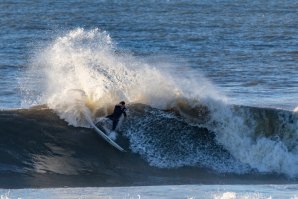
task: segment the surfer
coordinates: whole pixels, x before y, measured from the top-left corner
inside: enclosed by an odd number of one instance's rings
[[[125,103],[126,102],[123,101],[119,102],[119,104],[115,105],[114,110],[112,114],[107,116],[107,118],[111,119],[113,122],[112,130],[114,131],[116,128],[120,118],[122,114],[123,114],[126,119],[127,113],[126,115],[126,110]]]

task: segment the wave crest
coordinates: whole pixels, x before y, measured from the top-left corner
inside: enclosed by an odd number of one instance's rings
[[[203,98],[211,97],[215,98],[219,96],[219,92],[214,87],[211,83],[200,74],[184,66],[173,66],[169,69],[167,64],[157,62],[151,63],[147,62],[128,53],[124,53],[115,45],[107,32],[98,29],[88,30],[78,28],[58,37],[48,44],[46,48],[38,51],[32,59],[32,62],[27,72],[27,76],[22,84],[22,88],[24,95],[23,106],[30,106],[38,104],[48,104],[49,107],[57,111],[60,116],[74,126],[86,126],[77,110],[87,108],[93,113],[102,108],[110,106],[122,100],[135,103],[142,103],[150,105],[157,108],[168,108],[178,98],[185,98],[199,100]],[[183,68],[182,75],[175,72],[178,67]],[[68,115],[65,111],[70,112],[74,114],[68,120]],[[79,94],[83,92],[83,96]]]

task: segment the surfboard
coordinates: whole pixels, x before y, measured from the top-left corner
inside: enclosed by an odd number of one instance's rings
[[[97,133],[99,135],[106,141],[111,145],[116,148],[122,152],[126,152],[125,150],[110,138],[103,132],[104,130],[105,129],[101,130],[92,122],[90,122],[90,124],[94,129]]]
[[[85,109],[82,110],[83,114],[84,112],[85,117],[88,122],[93,128],[97,133],[99,135],[107,142],[111,145],[116,148],[120,151],[122,152],[126,152],[125,150],[110,138],[105,134],[106,130],[102,127],[102,130],[99,129],[94,123],[91,117],[89,116],[91,115],[90,110],[85,108]]]

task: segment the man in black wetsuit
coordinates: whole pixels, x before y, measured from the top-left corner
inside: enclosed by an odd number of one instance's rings
[[[113,121],[113,125],[112,130],[114,131],[116,128],[120,118],[122,114],[126,117],[127,116],[125,110],[126,112],[125,102],[123,101],[122,100],[119,104],[115,105],[114,112],[110,115],[107,116],[107,118],[111,119]]]

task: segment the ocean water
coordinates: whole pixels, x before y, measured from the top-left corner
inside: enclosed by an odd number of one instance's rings
[[[164,62],[169,65],[178,65],[181,70],[185,67],[189,67],[202,74],[217,87],[226,96],[230,98],[231,103],[271,107],[285,108],[291,110],[297,106],[297,45],[297,1],[274,1],[270,2],[248,1],[239,2],[235,1],[160,1],[133,2],[127,1],[94,1],[82,2],[70,1],[48,2],[20,1],[5,1],[0,4],[1,26],[1,74],[1,108],[17,108],[21,106],[22,96],[19,78],[30,65],[30,59],[34,54],[54,39],[78,28],[84,28],[88,31],[97,28],[109,34],[117,48],[132,54],[137,58]]]
[[[156,198],[167,199],[165,198],[180,199],[182,198],[187,199],[235,199],[237,198],[246,199],[250,198],[255,199],[263,199],[282,198],[295,199],[298,197],[296,192],[297,186],[289,185],[257,185],[252,186],[248,185],[243,190],[243,186],[235,185],[236,186],[226,185],[186,185],[188,186],[181,185],[179,186],[157,186],[135,187],[94,188],[66,188],[44,189],[31,189],[9,190],[0,190],[1,198],[5,199],[24,198],[32,199],[35,198],[65,199],[72,198],[79,198],[81,199],[86,198],[90,199],[97,198],[101,198],[105,199],[114,198],[133,199]]]
[[[0,187],[13,189],[1,189],[1,198],[42,198],[44,194],[53,194],[53,198],[156,198],[297,198],[298,160],[298,20],[298,3],[294,1],[168,1],[90,1],[86,2],[70,1],[42,2],[13,0],[0,3],[0,120],[1,127],[0,162]],[[118,131],[117,142],[123,144],[129,152],[122,156],[103,142],[96,143],[89,123],[109,113],[115,103],[121,100],[128,101],[129,116]],[[160,186],[166,184],[186,184],[182,186]],[[154,185],[140,188],[136,185]],[[45,189],[25,189],[29,188],[46,187]],[[188,184],[213,184],[209,186]],[[65,186],[80,188],[61,188]]]

